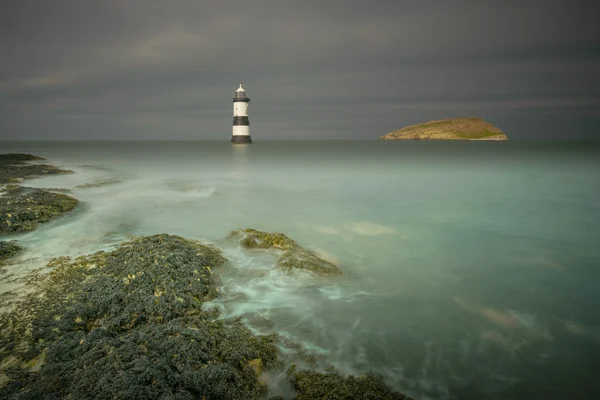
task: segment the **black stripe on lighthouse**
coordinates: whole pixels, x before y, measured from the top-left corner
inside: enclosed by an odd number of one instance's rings
[[[252,142],[250,135],[233,135],[231,141],[232,144],[251,144]]]
[[[236,126],[249,126],[249,117],[247,116],[234,116],[233,119],[233,125]]]

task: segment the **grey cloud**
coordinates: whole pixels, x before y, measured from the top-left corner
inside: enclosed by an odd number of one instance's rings
[[[426,119],[478,114],[503,128],[510,127],[516,138],[573,137],[573,129],[564,132],[565,120],[577,127],[576,115],[587,117],[575,137],[592,137],[600,100],[600,87],[596,72],[600,63],[600,42],[594,18],[598,7],[592,2],[479,1],[433,2],[376,1],[372,2],[324,1],[283,2],[279,1],[111,1],[4,1],[0,6],[0,47],[4,58],[0,66],[0,139],[158,139],[228,139],[231,114],[231,93],[242,79],[253,100],[250,108],[253,133],[263,138],[310,137],[374,138],[390,130]]]

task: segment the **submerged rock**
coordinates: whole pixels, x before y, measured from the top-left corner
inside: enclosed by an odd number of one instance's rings
[[[341,269],[334,264],[319,257],[310,251],[300,246],[292,239],[281,233],[271,233],[260,231],[253,229],[242,229],[231,232],[229,237],[239,239],[241,245],[246,248],[275,249],[283,251],[277,262],[277,266],[285,270],[301,269],[310,271],[320,275],[342,275]]]
[[[78,204],[78,200],[69,196],[40,189],[22,187],[17,185],[7,185],[4,189],[0,198],[0,235],[11,233],[28,232],[36,229],[40,223],[46,222],[56,218],[73,209]]]
[[[112,179],[102,179],[97,181],[90,183],[83,184],[75,186],[76,189],[85,189],[94,188],[111,185],[122,183],[120,180]]]
[[[0,184],[15,183],[19,183],[23,181],[23,179],[28,178],[45,175],[66,174],[73,173],[73,171],[61,169],[50,165],[40,164],[28,164],[25,162],[34,161],[40,161],[45,159],[27,154],[0,154]]]
[[[15,241],[0,241],[0,265],[4,261],[9,259],[17,255],[23,249],[18,245],[17,245]]]

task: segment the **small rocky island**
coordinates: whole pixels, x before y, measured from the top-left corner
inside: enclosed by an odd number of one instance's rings
[[[497,127],[480,118],[474,117],[461,117],[456,118],[430,121],[406,127],[391,132],[385,135],[380,137],[380,140],[508,140],[508,137]]]

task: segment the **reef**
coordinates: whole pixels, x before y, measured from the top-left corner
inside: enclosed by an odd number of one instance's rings
[[[42,164],[28,164],[28,162],[35,161],[41,161],[45,159],[27,154],[0,154],[0,184],[15,183],[21,183],[24,179],[46,175],[66,174],[73,173],[73,171],[61,169],[50,165]]]
[[[380,137],[380,140],[508,140],[508,138],[499,128],[480,118],[474,117],[460,117],[456,118],[430,121],[406,127],[389,133]]]
[[[5,261],[16,256],[16,255],[22,251],[22,248],[14,241],[0,241],[0,266]]]
[[[0,196],[0,235],[4,234],[26,232],[37,229],[39,224],[55,219],[75,208],[78,203],[77,199],[63,194],[50,192],[42,189],[23,187],[18,185],[10,184],[4,187],[4,190]]]
[[[312,252],[302,247],[293,240],[282,233],[270,233],[248,228],[244,229],[236,230],[230,233],[229,237],[238,239],[241,246],[248,249],[274,249],[282,251],[276,265],[281,269],[289,271],[297,269],[306,270],[322,276],[339,275],[343,273],[341,269],[334,264],[319,257]]]

